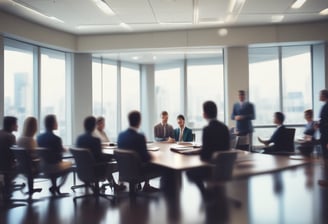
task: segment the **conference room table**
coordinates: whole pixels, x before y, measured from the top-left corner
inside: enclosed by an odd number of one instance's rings
[[[298,166],[303,165],[316,161],[316,158],[299,155],[295,156],[272,155],[257,153],[235,149],[230,150],[237,152],[237,157],[234,168],[233,173],[233,178],[238,178],[271,172],[273,172]],[[170,149],[176,146],[176,143],[168,143],[156,142],[147,144],[151,154],[153,158],[151,163],[174,170],[179,171],[183,171],[200,167],[207,166],[211,166],[212,164],[201,160],[199,155],[195,154],[184,154],[175,152]]]
[[[318,158],[299,155],[295,156],[270,155],[266,154],[256,153],[235,149],[230,150],[237,152],[237,159],[236,159],[233,171],[233,179],[242,178],[247,178],[256,175],[267,173],[271,173],[307,164],[312,162],[316,162]],[[184,154],[172,151],[171,148],[177,147],[177,143],[157,142],[153,142],[151,143],[147,143],[148,150],[152,157],[151,163],[164,168],[169,171],[169,175],[164,178],[165,182],[173,186],[175,190],[179,190],[181,186],[181,173],[188,170],[208,166],[214,166],[211,164],[201,160],[199,154]],[[103,146],[103,153],[114,154],[114,149],[118,146]],[[67,152],[65,156],[69,157],[69,152]]]

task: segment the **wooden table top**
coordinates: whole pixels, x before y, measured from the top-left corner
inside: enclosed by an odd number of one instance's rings
[[[275,172],[281,170],[291,168],[298,166],[307,164],[316,161],[312,158],[305,157],[301,156],[285,156],[271,155],[256,153],[252,153],[245,151],[239,150],[235,150],[238,154],[233,173],[233,178],[240,178],[265,173]],[[199,167],[205,166],[209,166],[209,163],[205,162],[200,159],[199,155],[185,155],[171,151],[170,148],[173,144],[167,143],[156,143],[148,144],[150,146],[158,146],[160,150],[149,152],[153,155],[152,163],[165,167],[176,170],[186,170]]]

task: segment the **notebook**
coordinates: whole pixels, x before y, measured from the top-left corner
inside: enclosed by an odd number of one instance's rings
[[[187,146],[175,145],[170,148],[171,151],[187,155],[192,155],[199,154],[201,149],[201,146]]]

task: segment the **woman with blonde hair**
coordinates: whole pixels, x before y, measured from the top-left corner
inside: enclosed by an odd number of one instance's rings
[[[23,127],[23,131],[21,135],[18,139],[17,141],[17,145],[26,149],[29,150],[30,154],[32,158],[36,158],[37,157],[35,154],[34,150],[37,146],[37,143],[34,137],[37,131],[37,121],[35,117],[27,117],[24,122]]]

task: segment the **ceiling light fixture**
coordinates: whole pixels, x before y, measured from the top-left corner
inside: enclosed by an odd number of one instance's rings
[[[306,1],[307,0],[297,0],[292,4],[291,8],[296,9],[297,9],[301,8]]]
[[[320,15],[328,15],[328,8],[325,9],[319,12]]]
[[[199,22],[199,0],[193,0],[193,24],[198,24]]]
[[[105,0],[94,0],[95,3],[98,7],[100,9],[106,14],[110,15],[114,15],[115,14],[109,5]]]
[[[276,23],[280,22],[284,19],[284,15],[273,15],[271,18],[271,22]]]
[[[58,22],[63,23],[65,22],[53,16],[48,16],[42,13],[35,9],[31,8],[31,6],[29,6],[17,1],[18,0],[12,0],[12,1],[14,5],[14,6],[18,6],[30,12],[39,16],[45,17],[45,18]]]
[[[241,11],[246,1],[247,0],[230,0],[229,11],[230,13],[235,14],[240,14]]]

